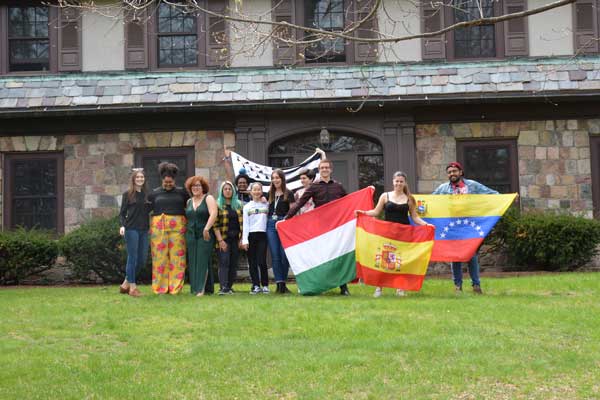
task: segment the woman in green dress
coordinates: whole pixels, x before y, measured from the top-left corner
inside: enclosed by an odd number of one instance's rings
[[[191,293],[197,296],[203,296],[208,273],[211,264],[212,254],[215,243],[215,237],[212,229],[218,214],[218,208],[214,197],[208,194],[209,188],[207,181],[202,176],[194,176],[187,179],[185,186],[191,197],[188,201],[185,212],[187,220],[186,243],[187,247],[189,279],[191,288]]]

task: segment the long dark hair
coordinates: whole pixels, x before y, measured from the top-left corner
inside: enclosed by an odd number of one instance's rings
[[[135,180],[138,174],[145,176],[143,170],[139,170],[135,169],[130,177],[129,185],[127,193],[127,196],[129,203],[136,203],[136,189]],[[144,195],[145,200],[146,199],[147,193],[146,179],[141,187],[141,191]]]
[[[272,177],[274,173],[275,174],[278,175],[281,180],[281,189],[283,193],[283,197],[285,201],[289,201],[288,196],[288,191],[286,187],[286,178],[284,172],[280,169],[276,169],[272,172],[271,177],[271,183],[269,191],[268,198],[269,203],[273,202],[275,199],[275,194],[277,189],[275,187],[272,181]]]

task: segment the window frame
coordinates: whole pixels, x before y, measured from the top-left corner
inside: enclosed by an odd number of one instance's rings
[[[181,147],[164,147],[142,148],[138,148],[134,149],[134,165],[137,166],[142,167],[144,158],[151,158],[162,157],[164,158],[185,156],[188,167],[188,171],[179,171],[179,173],[185,172],[186,177],[195,176],[195,150],[194,146],[183,146]],[[149,190],[154,190],[154,187],[148,187]]]
[[[494,23],[495,33],[495,47],[496,57],[477,57],[457,58],[455,55],[455,30],[452,30],[446,33],[446,59],[450,61],[463,61],[467,62],[472,61],[493,60],[506,59],[504,44],[505,40],[504,33],[504,22]],[[449,7],[444,7],[444,21],[446,21],[445,26],[449,26],[455,23],[453,8]],[[501,15],[503,8],[503,1],[501,0],[493,1],[494,16]]]
[[[57,165],[57,173],[56,214],[56,232],[60,234],[64,233],[64,156],[63,152],[11,152],[9,153],[4,153],[3,168],[4,179],[3,192],[3,230],[10,230],[14,229],[12,218],[12,206],[14,179],[13,174],[12,161],[17,160],[35,160],[44,159],[42,160],[52,159],[56,161]]]
[[[462,165],[466,167],[465,152],[470,149],[486,149],[502,147],[508,147],[509,163],[510,193],[519,193],[520,191],[519,183],[518,160],[518,151],[517,140],[516,138],[508,139],[473,139],[469,138],[456,141],[456,151],[457,159]],[[487,187],[487,183],[480,182],[486,185]],[[466,178],[468,179],[468,170]]]
[[[17,1],[19,0],[8,0],[0,3],[0,75],[30,75],[34,73],[37,75],[45,75],[59,72],[58,59],[58,30],[56,26],[52,26],[54,22],[58,21],[59,15],[58,9],[50,5],[45,5],[43,1],[27,0]],[[26,7],[37,7],[44,6],[49,8],[49,25],[48,29],[49,51],[49,69],[45,71],[41,70],[37,71],[10,71],[10,65],[8,23],[8,8],[13,6]]]
[[[146,38],[145,49],[147,53],[148,68],[133,68],[126,65],[126,69],[147,69],[151,71],[162,71],[169,72],[221,68],[230,62],[229,50],[227,51],[226,60],[215,62],[211,60],[211,55],[213,50],[210,43],[212,32],[209,25],[210,21],[210,17],[206,14],[201,12],[196,15],[197,61],[196,65],[168,66],[160,67],[159,62],[159,46],[158,42],[159,38],[158,25],[158,11],[151,13],[146,23]],[[224,37],[224,44],[215,47],[222,47],[230,49],[230,35],[228,23],[225,20],[224,25],[225,39]],[[218,6],[206,0],[199,0],[200,5],[212,11],[221,12],[220,10],[214,9],[211,10],[211,5],[215,7]],[[125,49],[127,57],[127,45]],[[174,33],[175,36],[180,35]]]
[[[351,65],[355,64],[355,58],[353,42],[348,42],[344,43],[344,47],[345,61],[325,61],[321,62],[317,61],[306,62],[304,56],[302,59],[302,64],[308,66],[322,66]],[[302,26],[306,26],[306,17],[305,12],[306,6],[306,2],[312,0],[297,0],[295,3],[296,11],[295,9],[296,20],[298,21],[298,25]],[[345,27],[352,22],[352,18],[348,18],[354,14],[354,0],[343,0],[344,4],[343,6],[344,20],[344,25]],[[306,50],[304,46],[300,45],[301,53],[305,56]],[[303,32],[298,34],[304,35]]]

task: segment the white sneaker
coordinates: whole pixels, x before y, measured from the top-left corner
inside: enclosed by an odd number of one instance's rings
[[[261,293],[262,291],[260,287],[258,286],[254,286],[250,292],[251,295],[255,295]]]
[[[268,286],[263,286],[262,289],[262,293],[265,294],[269,294],[270,292]]]
[[[405,291],[401,289],[397,289],[396,292],[396,296],[397,296],[401,297],[406,295]]]
[[[380,297],[381,297],[382,293],[382,288],[378,287],[377,286],[373,295],[373,297],[377,298]]]

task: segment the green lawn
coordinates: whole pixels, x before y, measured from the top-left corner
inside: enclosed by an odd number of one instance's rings
[[[422,292],[397,299],[389,288],[380,299],[371,298],[372,288],[351,284],[351,298],[337,296],[337,291],[314,297],[238,294],[196,298],[186,293],[178,296],[152,296],[148,287],[142,287],[145,297],[137,299],[117,294],[117,287],[31,288],[0,289],[0,399],[128,399],[166,398],[213,399],[589,399],[600,399],[600,274],[584,273],[483,280],[484,296],[475,296],[469,291],[455,296],[450,280],[426,280]]]

